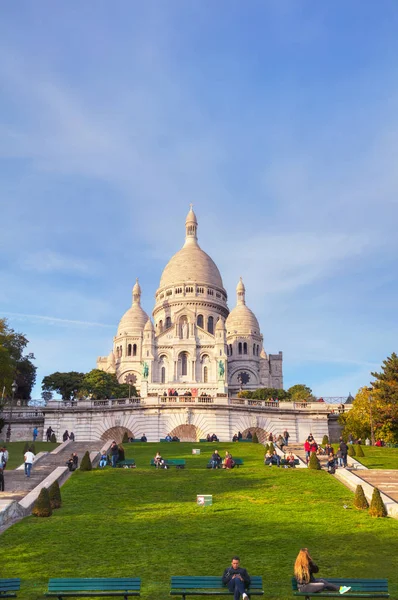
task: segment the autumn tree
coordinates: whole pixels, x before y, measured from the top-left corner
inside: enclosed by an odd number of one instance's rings
[[[315,401],[316,399],[312,394],[312,389],[304,384],[297,384],[290,387],[287,391],[290,397],[293,402]]]
[[[18,387],[15,396],[16,399],[29,400],[36,380],[36,372],[37,368],[32,362],[35,358],[33,353],[26,353],[26,348],[29,342],[24,334],[16,332],[10,328],[6,319],[0,319],[0,389],[4,387],[7,395],[11,397],[11,386],[14,379]]]

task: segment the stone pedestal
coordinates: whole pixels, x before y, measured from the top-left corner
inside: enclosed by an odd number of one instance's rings
[[[140,390],[140,397],[143,398],[147,398],[148,394],[148,382],[147,380],[143,380],[141,381]]]

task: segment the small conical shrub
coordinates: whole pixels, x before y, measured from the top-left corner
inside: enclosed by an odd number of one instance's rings
[[[367,509],[369,508],[369,504],[365,496],[363,489],[361,485],[357,485],[354,498],[354,507],[361,510]]]
[[[272,453],[274,453],[275,449],[274,444],[271,442],[269,446],[269,451]]]
[[[125,444],[129,442],[129,438],[127,433],[125,430],[122,440],[122,444]]]
[[[49,493],[51,508],[53,509],[57,509],[61,507],[62,503],[60,489],[58,481],[57,480],[52,483],[49,489]]]
[[[125,451],[123,446],[121,445],[119,445],[118,448],[119,453],[118,454],[118,460],[120,461],[124,461],[125,459]]]
[[[57,443],[56,437],[55,434],[56,433],[52,433],[50,438],[50,442],[53,443]]]
[[[327,445],[325,444],[329,444],[329,439],[328,435],[324,435],[322,439],[322,446]]]
[[[318,457],[315,452],[312,452],[310,456],[310,459],[308,464],[308,468],[310,469],[317,470],[321,470],[321,466]]]
[[[267,443],[264,448],[266,454],[269,450],[270,448],[270,447],[268,443]]]
[[[356,456],[359,457],[364,457],[365,455],[363,449],[361,445],[358,445],[356,448]]]
[[[52,515],[52,510],[50,501],[49,492],[47,488],[43,487],[41,490],[32,510],[32,514],[39,517],[48,517]]]
[[[256,432],[253,435],[252,439],[252,443],[256,443],[258,444],[259,442]]]
[[[92,464],[90,458],[89,452],[87,450],[83,457],[80,464],[80,470],[83,471],[91,471],[92,469]]]
[[[29,442],[25,442],[23,450],[23,455],[29,450],[30,444]]]
[[[356,455],[355,447],[351,444],[348,447],[348,455],[351,457],[355,457]]]
[[[26,442],[24,446],[23,453],[24,455],[27,451],[31,451],[34,455],[36,453],[35,446],[36,445],[32,442]]]
[[[373,517],[387,517],[387,511],[385,506],[383,502],[378,488],[374,488],[372,496],[371,503],[369,509],[369,514]]]

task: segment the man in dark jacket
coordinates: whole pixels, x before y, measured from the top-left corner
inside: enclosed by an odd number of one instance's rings
[[[347,445],[341,437],[340,440],[339,448],[341,452],[344,467],[347,467],[347,461],[348,447]]]
[[[115,441],[113,441],[110,447],[110,451],[111,457],[112,467],[115,468],[119,457],[119,450],[118,446]]]
[[[240,561],[239,557],[235,556],[232,559],[231,566],[225,569],[222,579],[223,584],[228,586],[229,590],[234,593],[234,600],[239,600],[241,595],[242,595],[243,600],[248,600],[248,596],[245,590],[249,587],[251,579],[246,569],[240,567]]]

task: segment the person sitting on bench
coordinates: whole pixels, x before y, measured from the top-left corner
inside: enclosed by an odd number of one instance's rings
[[[238,556],[234,556],[232,559],[231,566],[225,569],[222,579],[223,584],[228,586],[229,591],[234,593],[234,600],[240,600],[241,595],[243,600],[250,600],[245,590],[250,585],[251,579],[246,569],[240,567],[240,560]]]
[[[157,452],[154,458],[154,463],[156,468],[158,468],[160,467],[163,460],[160,453],[158,452]]]
[[[313,575],[319,571],[318,566],[313,561],[307,548],[302,548],[297,556],[294,567],[294,574],[296,578],[299,592],[310,593],[316,593],[324,590],[337,591],[341,594],[348,592],[352,587],[344,586],[339,587],[331,583],[324,579],[315,579]]]
[[[288,467],[295,468],[295,459],[294,455],[290,452],[286,457],[286,463]]]
[[[211,459],[211,463],[212,469],[220,468],[222,461],[221,457],[219,454],[218,450],[215,450],[212,455]]]

